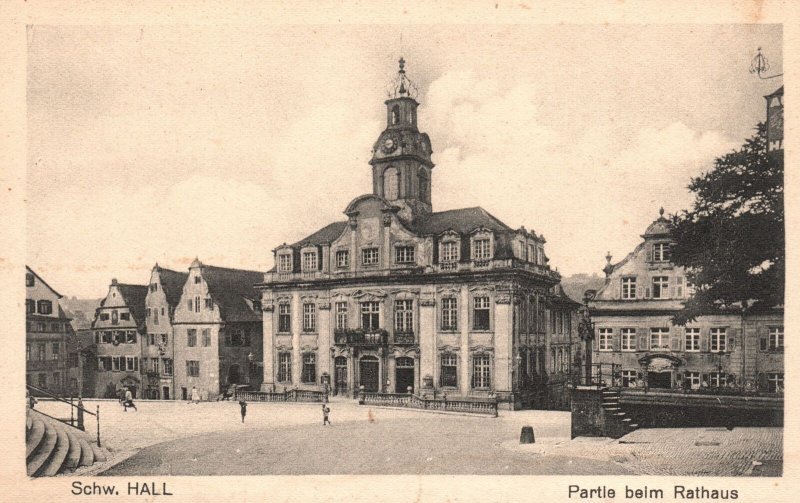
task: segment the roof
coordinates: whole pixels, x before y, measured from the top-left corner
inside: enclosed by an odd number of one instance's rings
[[[336,239],[343,233],[347,223],[346,221],[332,223],[301,240],[291,245],[293,247],[301,247],[311,245],[327,244],[332,242]]]
[[[255,290],[254,285],[262,283],[264,279],[264,273],[257,271],[235,269],[204,265],[202,265],[202,276],[208,286],[210,294],[220,308],[221,316],[227,321],[253,321],[258,322],[262,321],[261,315],[253,310],[251,306],[252,301],[260,299],[260,294]]]
[[[670,234],[672,229],[671,223],[664,216],[664,208],[662,207],[659,211],[659,218],[657,219],[648,226],[645,233],[641,236],[645,238],[650,237],[665,236]]]
[[[566,306],[571,307],[577,307],[583,304],[576,301],[567,295],[563,288],[561,284],[558,284],[553,287],[553,296],[551,299],[552,303]]]
[[[784,93],[784,86],[781,86],[781,87],[771,94],[765,96],[765,98],[768,98],[776,96],[782,96]]]
[[[409,226],[420,235],[435,235],[450,230],[462,234],[466,234],[478,228],[484,227],[493,231],[510,232],[514,230],[479,206],[432,213],[427,217],[418,219]]]
[[[188,278],[188,273],[176,271],[157,266],[161,284],[168,303],[171,307],[175,307],[179,303],[182,294],[183,288]]]
[[[26,264],[26,270],[30,273],[34,275],[37,279],[55,294],[58,298],[62,298],[63,296],[52,288],[49,284],[45,281],[35,272],[28,266]]]

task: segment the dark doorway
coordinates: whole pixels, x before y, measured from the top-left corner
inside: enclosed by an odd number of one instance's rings
[[[672,388],[672,376],[671,372],[648,372],[647,383],[649,388]]]
[[[369,392],[378,392],[380,383],[379,374],[379,363],[376,357],[366,356],[360,360],[359,372],[360,370],[360,385],[364,387],[364,391]]]
[[[230,385],[237,384],[241,384],[241,375],[240,368],[239,364],[233,364],[229,367],[228,374],[228,384]]]
[[[162,389],[162,398],[165,400],[169,400],[170,398],[170,390],[169,386],[163,386]]]
[[[186,387],[182,387],[181,390],[181,399],[184,400],[188,400],[188,391]]]
[[[396,358],[396,371],[395,382],[396,386],[395,393],[407,393],[410,386],[413,390],[415,378],[414,359],[407,357]]]
[[[335,357],[335,365],[334,388],[334,395],[343,394],[347,392],[348,387],[347,378],[348,380],[347,369],[347,358],[343,356]]]

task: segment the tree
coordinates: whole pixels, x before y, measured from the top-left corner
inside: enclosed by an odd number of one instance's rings
[[[767,154],[765,124],[759,124],[753,137],[747,140],[741,148],[716,159],[714,169],[691,180],[688,189],[696,195],[692,209],[672,216],[674,242],[671,261],[686,269],[687,280],[694,290],[694,295],[684,303],[684,309],[673,317],[674,324],[683,325],[702,314],[708,314],[723,308],[746,307],[756,302],[771,306],[783,303],[785,270],[784,201],[784,171],[782,155]]]

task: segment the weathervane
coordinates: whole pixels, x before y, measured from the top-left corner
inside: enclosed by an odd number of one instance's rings
[[[770,79],[782,76],[784,74],[780,74],[769,76],[761,75],[767,73],[770,69],[770,65],[766,57],[761,53],[761,47],[758,47],[757,53],[751,62],[750,69],[750,73],[754,73],[758,75],[758,77],[764,80]]]
[[[390,99],[393,98],[406,97],[415,98],[418,94],[418,87],[406,75],[404,58],[401,56],[398,61],[399,65],[399,68],[397,77],[391,81],[387,89],[387,94]]]

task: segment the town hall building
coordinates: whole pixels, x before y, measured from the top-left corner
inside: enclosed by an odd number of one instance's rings
[[[433,212],[431,139],[418,129],[416,101],[401,58],[398,77],[386,106],[386,127],[373,146],[371,193],[355,197],[344,210],[345,219],[332,223],[296,243],[279,245],[274,251],[275,266],[257,288],[262,292],[263,328],[263,390],[294,388],[319,390],[328,385],[332,393],[354,397],[359,392],[409,393],[468,398],[497,398],[502,408],[563,406],[563,398],[547,392],[551,383],[564,383],[580,346],[575,330],[576,305],[559,290],[560,275],[552,269],[544,251],[545,237],[523,227],[514,230],[481,207]],[[550,337],[560,329],[559,338]]]

